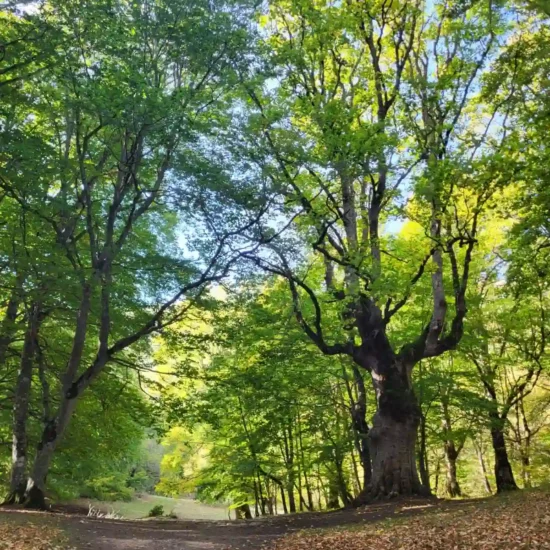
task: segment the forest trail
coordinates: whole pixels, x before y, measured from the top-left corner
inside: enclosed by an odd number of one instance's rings
[[[435,500],[393,501],[358,509],[272,517],[243,521],[113,520],[58,513],[27,513],[19,511],[0,511],[0,550],[259,550],[366,550],[387,550],[393,548],[404,550],[505,550],[550,550],[550,493],[546,490],[533,490],[485,499],[447,501]]]
[[[239,522],[231,521],[121,520],[98,519],[66,514],[22,513],[14,511],[0,511],[0,522],[29,523],[54,526],[66,533],[71,549],[84,550],[220,550],[224,549],[241,550],[259,549],[274,542],[281,537],[309,529],[333,528],[348,525],[357,525],[422,513],[442,508],[462,506],[474,501],[461,501],[411,500],[378,504],[356,510],[343,510],[331,512],[307,513],[285,516],[269,517]]]

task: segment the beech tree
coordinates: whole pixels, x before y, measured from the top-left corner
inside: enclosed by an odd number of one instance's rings
[[[477,4],[457,15],[450,3],[345,2],[338,6],[330,2],[283,2],[272,2],[264,26],[272,71],[280,83],[260,86],[243,83],[254,114],[250,123],[260,147],[250,147],[249,155],[267,175],[280,196],[281,211],[294,218],[299,245],[326,267],[326,293],[320,294],[310,286],[297,265],[307,260],[291,256],[285,243],[248,258],[262,268],[287,279],[294,301],[297,320],[319,349],[327,355],[347,355],[370,374],[378,406],[369,434],[373,479],[359,501],[383,495],[427,493],[418,478],[415,457],[416,434],[420,416],[411,381],[412,370],[420,360],[440,355],[456,347],[463,334],[470,266],[486,206],[507,179],[492,156],[502,140],[490,130],[498,108],[492,112],[476,99],[475,90],[497,47],[502,27],[497,9],[489,3]],[[406,341],[392,338],[392,322],[416,298],[415,289],[425,277],[431,277],[432,305],[417,321],[417,334]],[[341,305],[341,329],[329,335],[322,324],[326,300],[337,300]],[[391,223],[414,223],[417,238],[403,242],[391,234]],[[311,316],[304,312],[305,301],[313,302]],[[398,281],[397,273],[409,273]]]
[[[213,111],[220,108],[230,87],[231,64],[244,36],[239,22],[224,5],[168,3],[59,2],[46,3],[40,12],[66,34],[65,48],[46,78],[24,76],[22,88],[29,109],[18,100],[6,110],[5,129],[13,135],[5,154],[1,187],[6,208],[14,206],[41,226],[37,235],[48,248],[42,253],[43,271],[37,283],[49,295],[43,303],[28,303],[27,328],[15,398],[12,488],[8,501],[22,501],[33,507],[44,507],[45,485],[52,457],[67,429],[81,395],[122,351],[185,314],[186,307],[174,307],[183,300],[189,303],[198,298],[208,283],[224,278],[238,254],[238,233],[254,224],[255,218],[233,216],[217,233],[187,240],[201,254],[197,262],[184,257],[175,245],[178,215],[182,221],[198,220],[199,212],[185,211],[185,182],[189,165],[200,161],[205,116],[209,117],[211,133],[215,131]],[[72,334],[64,367],[59,370],[58,397],[50,403],[36,454],[26,482],[26,424],[39,321],[44,309],[60,310],[68,305],[73,320],[67,328]],[[42,167],[35,182],[28,171],[33,162]],[[9,307],[4,323],[11,324],[13,308]],[[50,280],[54,269],[58,280]],[[135,270],[140,277],[128,277]],[[11,265],[14,279],[18,271]]]

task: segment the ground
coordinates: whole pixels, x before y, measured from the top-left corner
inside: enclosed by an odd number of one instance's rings
[[[175,520],[121,521],[85,518],[67,514],[46,514],[12,511],[0,512],[0,550],[88,550],[298,550],[459,550],[550,549],[550,492],[535,491],[479,501],[423,501],[391,502],[356,510],[297,515],[239,522],[217,521],[179,521]]]

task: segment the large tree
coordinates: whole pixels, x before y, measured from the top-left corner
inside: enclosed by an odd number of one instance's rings
[[[420,413],[411,382],[412,369],[422,359],[438,356],[456,347],[463,335],[470,268],[485,208],[510,175],[502,170],[496,153],[503,138],[492,126],[501,106],[489,107],[476,99],[481,77],[498,49],[503,26],[497,9],[488,1],[457,11],[453,2],[346,1],[341,3],[285,0],[272,2],[264,23],[265,44],[270,51],[266,83],[251,83],[241,75],[251,112],[249,128],[255,140],[245,151],[276,189],[281,220],[293,220],[294,240],[275,242],[248,258],[258,266],[287,279],[294,300],[296,318],[313,342],[327,355],[347,355],[370,375],[378,406],[369,435],[373,478],[358,502],[377,496],[428,492],[418,479],[415,457],[416,435]],[[308,262],[326,267],[326,292],[320,294],[307,282]],[[391,330],[411,303],[420,301],[423,307],[404,332]],[[327,304],[340,303],[341,327],[328,333],[324,320]],[[417,289],[430,277],[431,299]],[[404,221],[412,228],[407,239],[397,234]]]
[[[62,0],[43,4],[33,21],[44,19],[64,35],[63,46],[46,73],[26,72],[6,85],[18,88],[11,103],[3,106],[2,137],[6,146],[2,155],[1,208],[28,220],[33,231],[18,232],[22,250],[27,252],[34,285],[26,297],[27,327],[14,406],[13,482],[11,500],[24,500],[31,506],[44,506],[45,485],[52,458],[87,387],[125,350],[185,314],[181,301],[189,303],[199,298],[208,283],[224,277],[239,254],[236,238],[261,215],[232,210],[228,200],[217,209],[225,221],[214,229],[202,218],[197,196],[188,193],[198,178],[214,178],[223,187],[227,176],[209,153],[215,148],[213,135],[222,128],[233,72],[245,35],[240,18],[245,11],[228,2],[66,2]],[[56,397],[51,399],[27,484],[22,482],[27,469],[26,428],[30,387],[37,356],[38,327],[44,311],[51,313],[53,327],[63,317],[66,349],[52,368],[57,374]],[[3,276],[17,282],[19,264],[9,257]],[[8,340],[13,316],[11,306],[4,320]],[[41,337],[49,341],[44,325]],[[15,301],[18,286],[13,284]],[[50,35],[40,35],[47,42]]]

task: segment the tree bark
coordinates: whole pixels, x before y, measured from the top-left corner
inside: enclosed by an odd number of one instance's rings
[[[373,427],[370,432],[371,451],[373,474],[369,492],[370,498],[387,497],[393,497],[401,495],[428,494],[419,481],[416,465],[415,448],[418,420],[414,416],[401,418],[386,414],[379,410],[374,417]]]
[[[369,486],[372,478],[372,469],[369,442],[369,427],[366,419],[367,411],[367,403],[366,390],[363,376],[356,364],[352,365],[354,376],[354,380],[357,398],[352,404],[352,418],[354,429],[356,436],[356,446],[360,459],[363,470],[363,489]]]
[[[71,419],[77,404],[76,396],[72,398],[65,397],[60,405],[60,409],[56,417],[45,423],[35,459],[27,484],[25,498],[25,506],[32,509],[39,509],[43,510],[47,508],[45,499],[46,491],[46,480],[54,453]]]
[[[441,398],[441,406],[443,418],[442,428],[446,438],[444,449],[446,468],[446,491],[449,497],[453,498],[461,496],[461,490],[457,478],[457,473],[456,462],[463,445],[456,446],[452,434],[452,430],[451,417],[449,409],[449,398],[446,392]]]
[[[339,499],[339,486],[337,480],[332,475],[329,480],[328,489],[328,493],[327,497],[326,502],[327,509],[336,509],[340,508]]]
[[[13,410],[12,441],[12,460],[9,493],[4,504],[23,504],[26,498],[27,472],[27,453],[28,449],[27,428],[34,359],[36,353],[38,332],[40,321],[40,307],[35,303],[30,312],[20,363],[20,368],[15,390]]]
[[[459,453],[456,450],[455,445],[453,440],[446,441],[444,446],[446,467],[446,491],[449,497],[453,498],[461,496],[461,489],[457,479],[456,461]]]
[[[5,315],[0,326],[0,366],[2,366],[6,360],[8,348],[12,341],[17,328],[16,324],[21,298],[20,296],[22,280],[18,277],[16,286],[11,295],[7,305]]]
[[[491,437],[495,458],[495,462],[494,469],[497,488],[497,493],[519,489],[514,478],[513,471],[509,459],[504,434],[504,422],[499,416],[492,415]]]
[[[426,424],[426,420],[425,415],[421,413],[420,424],[420,438],[418,454],[418,459],[419,471],[421,482],[426,488],[430,489],[430,480],[428,463],[427,454],[427,443]]]
[[[252,515],[249,504],[247,503],[239,506],[235,509],[236,517],[237,520],[248,519],[252,519]]]
[[[368,487],[359,500],[358,505],[373,499],[403,495],[429,495],[429,490],[420,483],[416,463],[416,441],[421,412],[412,388],[409,366],[397,361],[392,351],[385,362],[371,359],[371,375],[377,398],[377,409],[369,435],[370,453],[372,464],[372,478]]]
[[[477,444],[474,439],[474,445],[475,449],[478,459],[486,493],[490,495],[492,494],[492,490],[487,473],[487,471],[483,454],[482,446]]]

